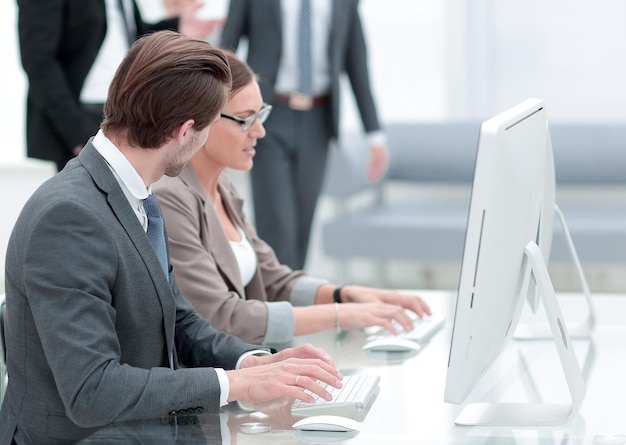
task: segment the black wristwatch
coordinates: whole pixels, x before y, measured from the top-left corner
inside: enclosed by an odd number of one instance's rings
[[[333,299],[335,303],[342,303],[341,296],[341,291],[343,287],[344,286],[337,286],[333,292]]]

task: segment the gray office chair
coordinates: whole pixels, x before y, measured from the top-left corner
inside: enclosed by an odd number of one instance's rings
[[[5,324],[6,314],[5,295],[0,293],[0,404],[5,393],[7,383],[6,360]]]

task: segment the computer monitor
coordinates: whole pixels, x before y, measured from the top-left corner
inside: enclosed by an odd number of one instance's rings
[[[536,425],[560,423],[574,416],[584,395],[584,384],[548,273],[545,258],[549,254],[554,207],[554,165],[546,112],[542,100],[529,99],[481,124],[475,167],[446,381],[444,400],[451,403],[465,404],[455,423],[465,425]],[[468,396],[511,339],[518,323],[524,303],[530,295],[532,300],[543,302],[572,398],[572,402],[563,404],[497,403],[465,403]]]

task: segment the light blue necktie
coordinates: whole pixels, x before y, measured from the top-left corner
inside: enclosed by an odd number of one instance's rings
[[[155,251],[167,279],[169,278],[168,269],[168,264],[163,220],[159,205],[154,195],[150,194],[143,202],[144,207],[148,219],[147,236]]]
[[[159,204],[154,195],[150,194],[143,202],[144,207],[148,219],[147,236],[156,253],[167,280],[169,280],[169,271],[163,220]],[[174,370],[173,352],[170,351],[168,356],[170,368]]]
[[[300,93],[307,95],[312,95],[312,63],[311,40],[312,36],[311,25],[311,4],[310,0],[301,0],[300,19],[298,37],[298,60],[299,68],[298,89]]]

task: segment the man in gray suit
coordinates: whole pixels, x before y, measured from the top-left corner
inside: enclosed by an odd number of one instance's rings
[[[150,186],[164,174],[175,176],[204,141],[227,99],[231,78],[225,55],[204,41],[162,30],[136,41],[121,64],[109,89],[102,128],[61,172],[41,186],[25,205],[8,243],[5,278],[7,318],[6,331],[8,386],[0,413],[0,445],[73,442],[112,422],[215,411],[231,400],[269,400],[283,395],[312,400],[301,388],[306,388],[328,399],[330,395],[317,384],[317,379],[340,387],[340,375],[326,353],[309,345],[273,353],[218,331],[195,312],[178,288],[168,256],[165,229],[153,230],[160,216],[151,214]],[[152,239],[163,240],[162,248],[153,247]]]
[[[266,137],[258,141],[255,163],[251,175],[256,227],[261,238],[273,247],[280,261],[297,270],[304,267],[315,209],[323,182],[330,140],[339,134],[340,75],[347,74],[358,106],[364,127],[370,139],[371,158],[367,176],[372,181],[379,179],[386,169],[387,153],[370,86],[364,36],[358,9],[358,0],[231,0],[227,21],[222,32],[221,47],[236,49],[242,36],[248,38],[248,63],[259,76],[263,99],[274,106],[272,113],[265,123]],[[305,9],[310,20],[309,32],[301,40],[311,45],[297,45],[300,30],[308,28],[300,22],[300,15]],[[304,64],[313,69],[304,75],[303,84],[298,80]],[[311,54],[305,64],[300,57],[303,51]]]

